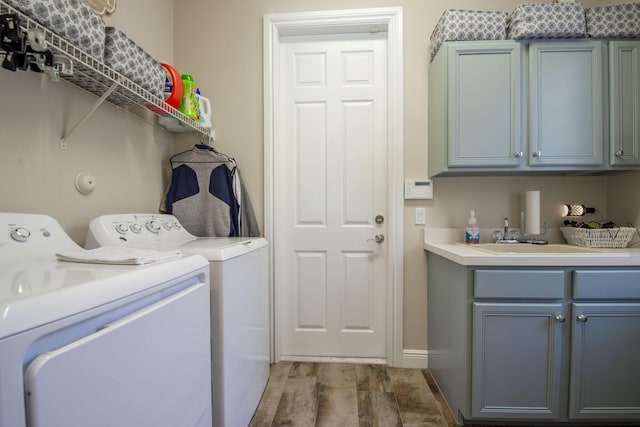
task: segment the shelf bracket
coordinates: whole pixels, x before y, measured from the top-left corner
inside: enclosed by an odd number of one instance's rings
[[[110,88],[98,99],[84,116],[71,128],[69,132],[62,136],[60,143],[60,148],[65,149],[67,148],[67,142],[74,133],[97,109],[111,94],[119,85],[119,82],[114,82]]]

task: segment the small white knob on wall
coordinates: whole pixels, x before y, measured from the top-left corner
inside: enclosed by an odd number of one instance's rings
[[[84,171],[77,174],[75,178],[75,189],[82,194],[90,194],[94,190],[96,185],[96,181],[95,177],[87,172]]]

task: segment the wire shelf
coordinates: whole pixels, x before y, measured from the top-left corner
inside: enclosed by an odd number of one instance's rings
[[[61,56],[68,59],[72,64],[73,74],[59,73],[59,77],[65,81],[101,98],[115,83],[116,87],[107,97],[107,101],[132,113],[145,120],[164,127],[172,132],[198,132],[205,138],[211,139],[212,130],[180,112],[123,75],[108,67],[102,62],[86,53],[16,9],[0,0],[0,13],[16,13],[20,18],[20,25],[23,31],[27,32],[38,31],[44,34],[48,49],[57,57]]]

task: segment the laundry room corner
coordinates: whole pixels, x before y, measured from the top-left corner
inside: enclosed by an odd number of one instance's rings
[[[68,139],[66,149],[61,149],[61,139],[92,107],[98,98],[63,81],[53,82],[46,74],[20,70],[13,72],[2,68],[0,82],[3,99],[12,101],[0,104],[3,132],[0,156],[3,160],[3,178],[0,182],[0,212],[23,212],[48,214],[59,220],[67,233],[79,244],[84,241],[88,223],[93,217],[110,212],[132,211],[156,212],[167,182],[162,168],[171,154],[174,138],[173,134],[146,122],[126,111],[109,103],[102,104]],[[110,17],[104,18],[133,35],[143,48],[153,51],[155,56],[168,60],[173,58],[173,24],[173,0],[163,2],[120,0],[116,12]],[[85,171],[95,178],[95,188],[91,194],[80,194],[74,186],[76,175]]]

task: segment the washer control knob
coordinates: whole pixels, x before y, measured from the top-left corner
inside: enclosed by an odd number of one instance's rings
[[[169,221],[165,221],[163,222],[163,226],[167,231],[171,231],[173,228],[173,223]]]
[[[151,232],[155,234],[159,233],[161,228],[159,221],[155,220],[152,220],[146,223],[146,228]]]
[[[177,221],[175,221],[173,225],[173,228],[177,229],[175,230],[180,230],[182,228],[181,224]]]
[[[138,234],[142,231],[142,227],[141,225],[137,223],[132,223],[130,227],[131,231],[137,234]]]
[[[20,242],[24,242],[28,240],[31,234],[29,230],[25,228],[21,227],[17,227],[19,228],[12,229],[10,233],[11,238],[15,241]]]
[[[126,234],[129,228],[126,224],[122,223],[119,223],[115,228],[118,233],[122,235]]]

